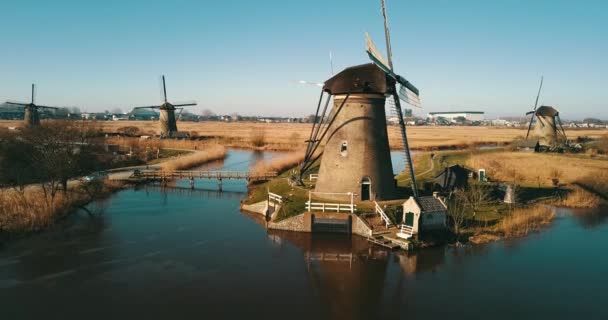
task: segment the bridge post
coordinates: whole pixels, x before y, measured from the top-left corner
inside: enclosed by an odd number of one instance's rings
[[[222,192],[222,180],[221,175],[218,179],[218,183],[219,191]]]
[[[190,188],[193,189],[194,189],[194,177],[192,176],[190,176]]]

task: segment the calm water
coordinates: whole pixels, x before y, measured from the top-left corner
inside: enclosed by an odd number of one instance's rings
[[[267,232],[256,219],[239,212],[239,200],[245,196],[246,187],[243,182],[224,182],[224,193],[216,193],[217,185],[212,182],[198,183],[195,191],[179,189],[188,184],[179,182],[173,191],[163,192],[154,187],[122,191],[110,199],[91,207],[105,212],[94,219],[83,213],[76,214],[53,230],[6,245],[0,249],[0,311],[3,319],[47,318],[144,319],[178,319],[186,317],[200,319],[445,319],[529,319],[608,319],[607,273],[608,269],[608,212],[576,216],[563,209],[551,228],[523,239],[472,247],[431,249],[412,254],[393,252],[370,246],[358,237]],[[243,170],[251,163],[273,155],[234,150],[223,163],[214,163],[210,167]]]

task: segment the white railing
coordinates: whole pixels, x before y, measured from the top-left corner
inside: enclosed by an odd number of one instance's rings
[[[318,179],[318,174],[310,174],[309,176],[309,180],[312,182],[313,181],[317,181]]]
[[[408,225],[403,224],[403,225],[400,226],[400,230],[396,235],[397,237],[405,239],[409,239],[413,236],[414,232],[413,227]]]
[[[402,224],[400,227],[400,232],[404,234],[411,235],[409,236],[413,235],[414,232],[413,227],[408,225]]]
[[[270,192],[268,192],[268,200],[274,202],[281,204],[283,203],[283,197],[277,194]]]
[[[385,213],[383,210],[376,201],[375,202],[374,200],[376,213],[378,213],[382,219],[385,223],[386,227],[387,228],[392,225],[392,223],[389,218]]]
[[[354,213],[357,209],[355,204],[333,203],[315,203],[308,201],[306,204],[306,208],[309,212],[313,210],[319,210],[323,212],[329,211],[336,212],[349,212]]]

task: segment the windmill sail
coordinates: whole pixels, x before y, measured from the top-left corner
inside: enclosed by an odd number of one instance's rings
[[[400,84],[400,88],[398,94],[400,99],[406,103],[416,107],[421,107],[421,103],[418,89],[405,79],[392,71],[385,59],[375,45],[368,33],[366,33],[366,51],[369,57],[372,61],[375,64],[389,76]]]

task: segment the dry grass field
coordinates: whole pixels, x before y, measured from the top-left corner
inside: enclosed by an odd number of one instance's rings
[[[558,154],[523,152],[493,152],[495,153],[473,154],[468,161],[467,165],[476,169],[485,168],[489,177],[500,181],[513,182],[535,186],[553,186],[552,179],[556,179],[561,183],[569,184],[580,183],[587,180],[590,177],[595,177],[602,181],[608,171],[608,160],[597,159],[581,156]],[[608,183],[604,180],[603,184]]]
[[[311,125],[307,124],[236,122],[178,122],[179,130],[191,133],[193,135],[215,140],[219,143],[227,147],[285,150],[293,150],[303,147],[310,134]],[[408,127],[408,133],[411,148],[421,150],[430,150],[438,148],[464,148],[472,145],[496,143],[506,143],[525,135],[525,129],[481,127],[439,127],[423,126],[421,127]],[[140,134],[158,134],[158,122],[150,121],[103,121],[98,123],[104,132],[117,133],[120,128],[132,126],[139,129]],[[566,130],[570,138],[575,139],[580,136],[586,136],[596,138],[608,134],[608,130]],[[401,147],[400,133],[397,126],[389,126],[389,141],[392,148],[396,149]],[[21,126],[21,121],[0,121],[0,127]]]

